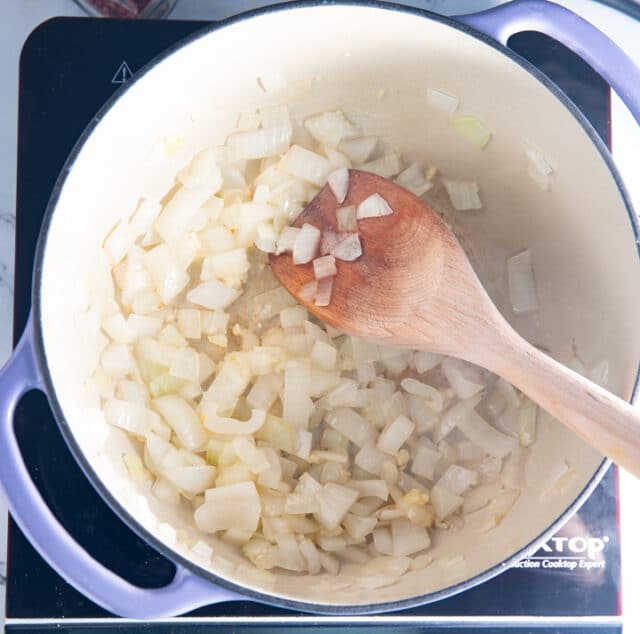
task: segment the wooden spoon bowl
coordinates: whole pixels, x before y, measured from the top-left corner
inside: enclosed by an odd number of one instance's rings
[[[308,310],[327,323],[349,334],[381,343],[404,346],[455,356],[484,367],[506,379],[606,455],[640,478],[640,415],[626,402],[555,361],[522,339],[502,317],[482,286],[458,241],[438,214],[420,199],[400,186],[381,177],[362,171],[350,170],[349,190],[345,201],[339,204],[329,186],[324,187],[295,222],[295,227],[308,223],[323,231],[337,229],[336,210],[342,206],[359,204],[370,195],[379,193],[394,211],[392,215],[358,220],[358,231],[362,245],[362,256],[354,262],[338,261],[331,300],[328,306],[318,308],[312,300],[302,300],[299,294],[304,285],[314,279],[313,264],[294,265],[291,254],[271,255],[272,269],[281,282]]]

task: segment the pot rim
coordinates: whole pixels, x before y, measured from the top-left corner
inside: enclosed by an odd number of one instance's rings
[[[32,283],[32,307],[34,314],[34,351],[51,408],[63,438],[80,468],[103,500],[134,533],[174,564],[182,567],[216,585],[237,593],[249,600],[292,610],[329,615],[362,615],[396,611],[428,604],[457,594],[489,580],[536,550],[562,526],[583,504],[599,483],[611,464],[611,460],[604,458],[585,487],[568,507],[540,534],[511,556],[482,572],[464,581],[431,593],[416,595],[405,599],[369,604],[344,605],[296,600],[265,592],[258,591],[221,577],[191,561],[177,551],[170,548],[137,521],[118,501],[95,471],[76,440],[59,403],[48,366],[41,323],[40,285],[50,225],[68,175],[86,141],[123,94],[162,62],[184,47],[219,30],[246,20],[281,11],[331,6],[348,6],[366,9],[397,11],[435,22],[471,36],[498,51],[528,72],[567,108],[595,146],[609,170],[627,210],[640,259],[640,225],[621,177],[616,168],[609,150],[585,116],[564,92],[536,67],[515,52],[474,28],[452,18],[421,9],[383,0],[295,0],[288,2],[265,6],[215,22],[181,39],[148,62],[125,84],[110,96],[85,128],[66,159],[54,186],[45,210],[35,253]],[[637,400],[640,381],[640,365],[638,366],[631,397],[632,404]]]

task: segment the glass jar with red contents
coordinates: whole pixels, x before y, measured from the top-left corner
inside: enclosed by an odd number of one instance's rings
[[[163,18],[167,16],[175,6],[177,0],[75,0],[77,4],[92,16],[116,18]]]

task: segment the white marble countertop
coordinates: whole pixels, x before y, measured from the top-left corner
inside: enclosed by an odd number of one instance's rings
[[[0,72],[3,88],[0,92],[0,366],[5,362],[11,352],[12,330],[13,270],[17,137],[18,60],[22,45],[29,33],[40,23],[53,16],[80,16],[83,12],[70,0],[3,0],[0,4]],[[640,483],[624,472],[620,475],[624,631],[630,634],[640,631],[640,603],[635,595],[640,585],[640,515]],[[640,162],[640,131],[619,101],[613,100],[613,153],[636,207],[640,211],[640,179],[637,174],[637,166]],[[586,0],[554,0],[581,14],[599,27],[627,51],[640,66],[640,26],[608,7]],[[418,0],[405,3],[425,7],[448,15],[498,5],[499,0]],[[207,19],[210,15],[212,0],[180,0],[172,18]],[[0,494],[0,628],[4,617],[4,597],[6,530],[6,505]],[[214,0],[216,16],[232,15],[253,6],[270,4],[275,0]]]

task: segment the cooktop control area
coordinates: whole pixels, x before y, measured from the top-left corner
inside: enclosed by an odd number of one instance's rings
[[[579,513],[537,553],[493,580],[444,601],[380,617],[352,618],[319,618],[248,602],[233,602],[202,608],[182,620],[157,623],[156,631],[209,630],[216,625],[220,631],[277,631],[294,624],[303,629],[324,625],[334,630],[348,625],[372,632],[391,627],[445,628],[450,633],[483,629],[493,632],[550,632],[612,633],[621,631],[619,611],[620,557],[617,512],[617,473],[612,467]],[[44,209],[65,158],[86,125],[103,103],[156,55],[185,36],[208,25],[200,22],[157,22],[59,18],[41,25],[26,42],[21,61],[14,332],[21,333],[30,308],[31,276],[34,253]],[[16,427],[24,456],[37,486],[57,517],[75,538],[94,557],[132,583],[148,587],[162,587],[173,577],[174,565],[140,540],[115,516],[89,484],[66,447],[43,395],[31,392],[22,401],[16,414]],[[150,627],[114,618],[73,589],[46,565],[15,525],[11,523],[8,560],[7,631],[40,631],[47,625],[61,632],[110,628],[129,631]],[[541,34],[525,33],[513,37],[509,45],[558,83],[585,113],[604,140],[609,143],[609,89],[602,79],[570,52]]]

